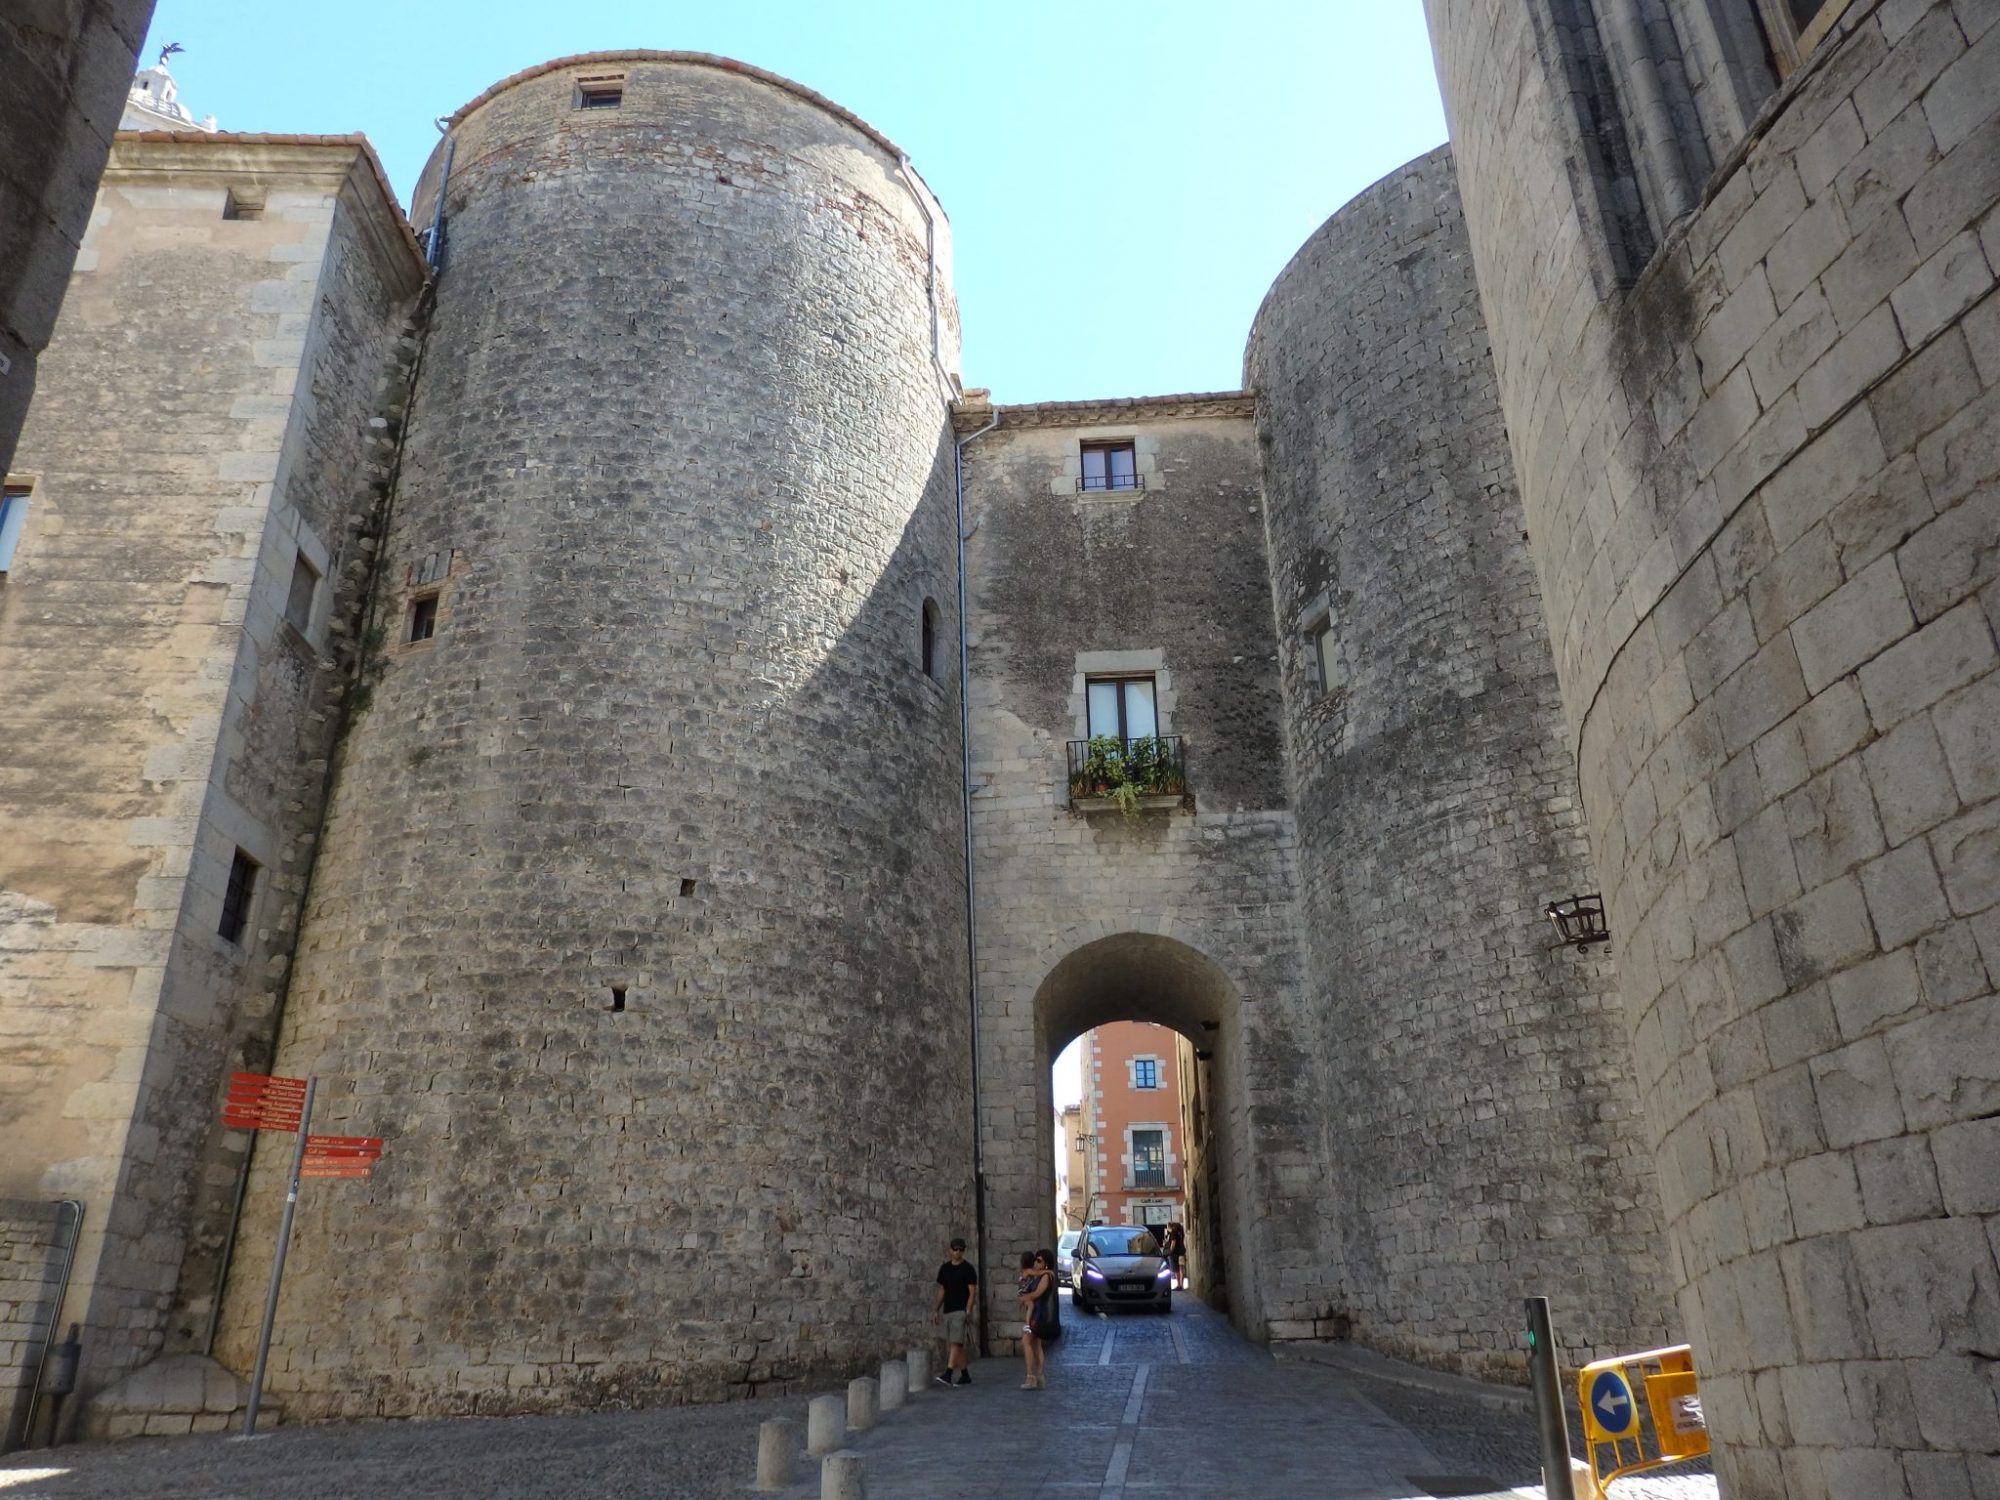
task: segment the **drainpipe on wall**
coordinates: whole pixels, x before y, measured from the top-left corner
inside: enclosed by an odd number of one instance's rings
[[[969,658],[967,642],[967,593],[964,449],[993,430],[1001,423],[997,408],[986,426],[954,442],[954,488],[957,543],[958,646],[961,735],[963,848],[968,959],[968,1002],[970,1007],[976,1257],[983,1277],[990,1268],[988,1256],[981,1109],[981,1074],[979,997],[977,971],[977,929],[973,863],[972,766],[969,735]],[[980,1354],[988,1353],[987,1299],[983,1293],[976,1298]]]
[[[50,1356],[61,1322],[83,1226],[85,1208],[81,1199],[58,1200],[58,1207],[73,1210],[71,1229],[40,1355],[37,1361],[19,1444],[25,1447],[33,1441],[35,1421],[44,1383],[49,1370]],[[60,1434],[52,1427],[49,1446],[56,1446]]]

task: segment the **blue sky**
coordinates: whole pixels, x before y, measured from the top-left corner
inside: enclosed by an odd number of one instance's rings
[[[1250,320],[1273,278],[1319,222],[1368,183],[1445,139],[1419,0],[1157,0],[1144,4],[915,5],[898,0],[744,0],[700,7],[649,0],[339,0],[159,0],[146,60],[171,40],[187,49],[172,62],[182,104],[232,130],[368,134],[405,199],[437,135],[433,123],[501,77],[555,55],[624,46],[718,52],[790,77],[843,104],[899,143],[952,219],[968,382],[1007,403],[1235,388]]]

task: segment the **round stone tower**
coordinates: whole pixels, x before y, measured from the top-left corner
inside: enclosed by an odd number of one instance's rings
[[[276,1070],[321,1078],[321,1130],[387,1138],[375,1181],[308,1183],[287,1275],[271,1387],[303,1416],[510,1411],[700,1399],[860,1366],[911,1338],[943,1238],[972,1230],[971,1120],[955,650],[939,623],[956,612],[947,393],[957,351],[944,218],[892,145],[855,117],[786,80],[700,54],[633,52],[566,58],[511,77],[457,112],[415,195],[422,227],[443,190],[442,264],[381,558],[370,650],[305,915]],[[220,1353],[247,1362],[282,1188],[280,1151],[265,1150],[253,1178]]]
[[[1553,949],[1544,903],[1595,888],[1541,601],[1526,540],[1449,150],[1441,148],[1386,176],[1331,217],[1282,272],[1258,314],[1246,356],[1246,383],[1256,389],[1293,807],[1298,821],[1301,927],[1323,991],[1309,1008],[1321,1030],[1301,1051],[1319,1059],[1333,1210],[1352,1336],[1389,1353],[1488,1377],[1518,1377],[1521,1293],[1547,1293],[1560,1310],[1567,1357],[1580,1360],[1667,1341],[1672,1292],[1659,1255],[1658,1194],[1613,994],[1613,966],[1600,955]]]

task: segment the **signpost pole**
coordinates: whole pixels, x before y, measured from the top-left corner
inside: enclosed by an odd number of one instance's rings
[[[1575,1500],[1569,1441],[1547,1297],[1531,1296],[1525,1299],[1529,1332],[1529,1367],[1538,1425],[1547,1500]]]
[[[275,1255],[255,1360],[242,1434],[246,1438],[254,1436],[260,1404],[281,1284],[298,1197],[316,1087],[316,1078],[309,1077],[300,1116],[286,1199],[277,1238]]]

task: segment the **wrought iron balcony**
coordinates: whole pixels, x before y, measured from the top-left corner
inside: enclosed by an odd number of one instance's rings
[[[1179,735],[1120,738],[1110,735],[1068,742],[1068,789],[1071,808],[1080,811],[1118,810],[1132,815],[1144,809],[1179,807],[1189,796],[1184,743]]]
[[[1137,473],[1127,474],[1109,474],[1080,477],[1077,482],[1078,493],[1131,492],[1144,490],[1144,476]]]

